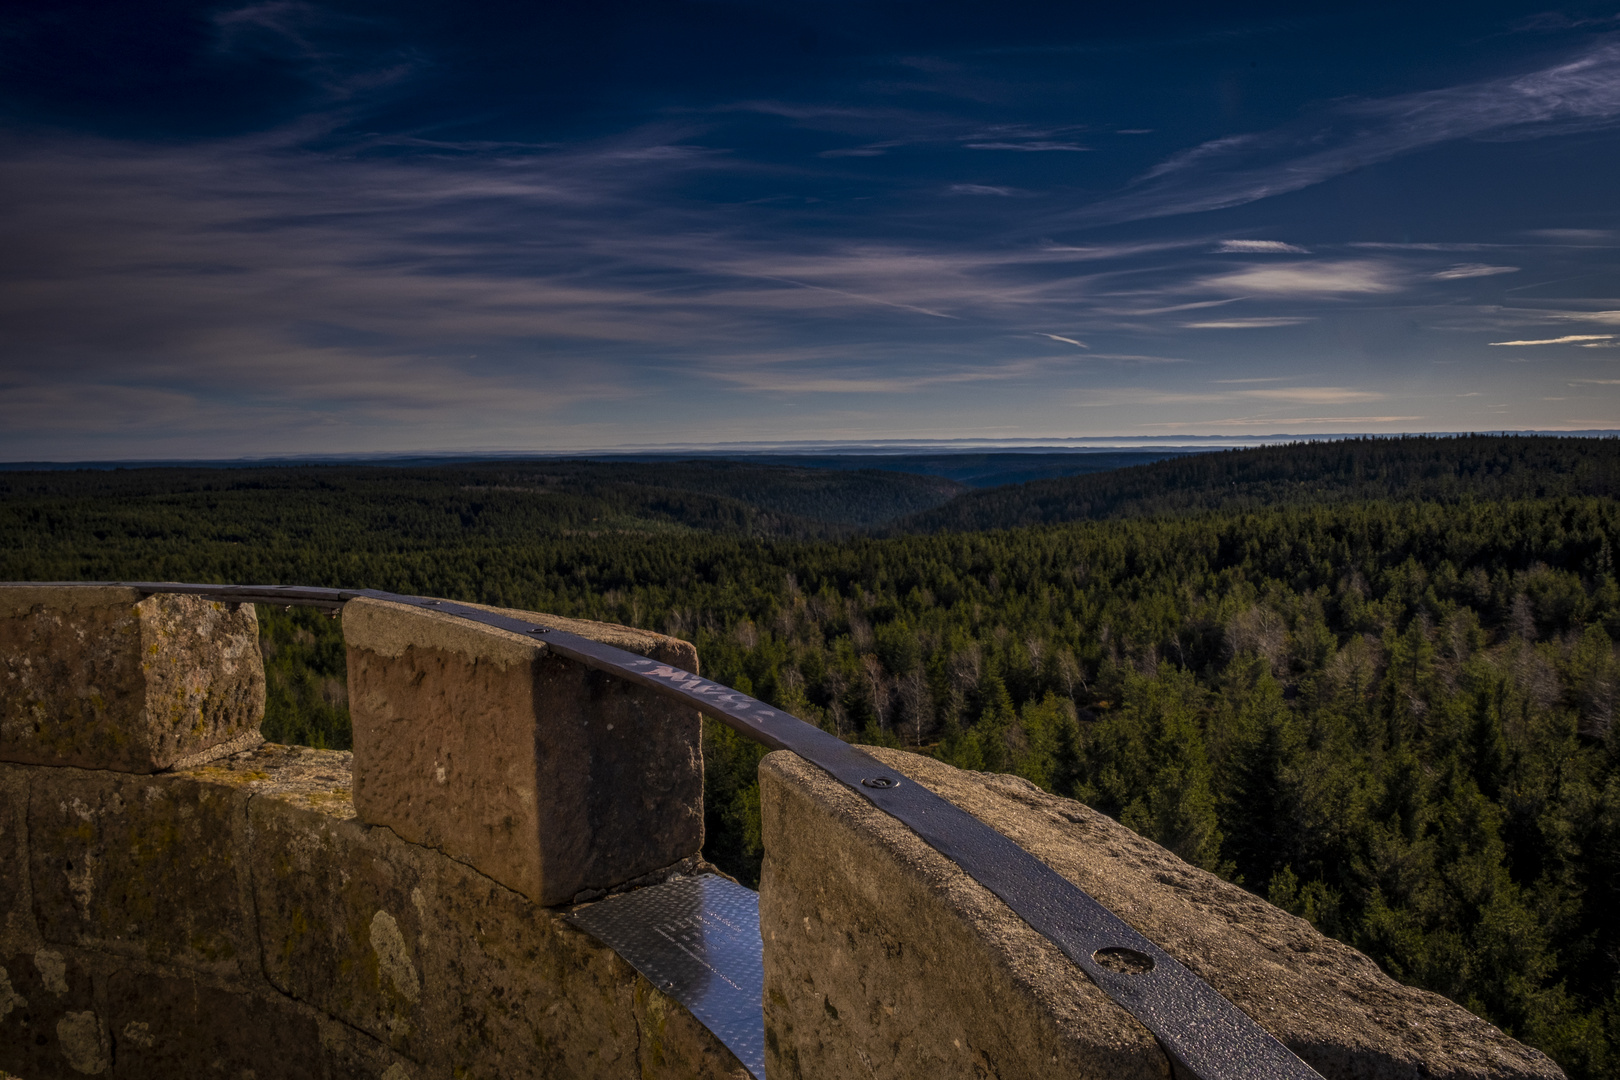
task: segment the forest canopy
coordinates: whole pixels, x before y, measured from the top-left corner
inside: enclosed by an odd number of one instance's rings
[[[1611,494],[1620,444],[1613,440],[1377,440],[1184,457],[1134,469],[958,496],[1040,507],[1045,484],[1090,485],[1085,519],[999,529],[860,536],[817,501],[833,491],[893,508],[925,496],[921,479],[853,472],[860,490],[809,477],[771,508],[742,488],[710,494],[598,474],[564,480],[542,514],[529,493],[501,490],[518,465],[490,466],[476,486],[455,470],[0,474],[0,560],[7,580],[165,579],[374,587],[556,612],[659,629],[696,642],[706,674],[853,740],[907,747],[970,768],[1019,773],[1045,789],[1082,799],[1191,861],[1241,884],[1368,954],[1398,979],[1437,990],[1553,1055],[1575,1078],[1614,1075],[1620,1056],[1620,736],[1614,722],[1620,601],[1614,563],[1620,516]],[[337,625],[313,612],[260,609],[271,694],[268,737],[342,747],[349,737]],[[713,724],[706,729],[708,855],[744,880],[758,879],[758,748]]]
[[[1620,495],[1620,439],[1468,435],[1448,436],[1365,437],[1185,455],[1155,464],[967,492],[938,507],[923,510],[890,526],[895,532],[970,531],[1080,520],[1218,509],[1251,510],[1270,506],[1393,498],[1434,500],[1547,498],[1562,495]]]

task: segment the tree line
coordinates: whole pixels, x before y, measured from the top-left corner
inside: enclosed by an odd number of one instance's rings
[[[885,527],[892,532],[970,531],[1101,518],[1193,512],[1213,509],[1250,510],[1279,505],[1392,498],[1437,500],[1546,498],[1567,495],[1620,495],[1620,439],[1513,435],[1367,437],[1190,454],[1155,463],[1094,474],[1042,480],[966,493]]]

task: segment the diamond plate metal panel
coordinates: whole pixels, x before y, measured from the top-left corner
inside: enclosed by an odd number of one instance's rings
[[[729,1049],[758,1080],[764,1080],[763,960],[759,923],[758,894],[723,878],[705,874],[617,895],[575,910],[569,917],[575,924],[610,947],[662,991],[681,1003]]]

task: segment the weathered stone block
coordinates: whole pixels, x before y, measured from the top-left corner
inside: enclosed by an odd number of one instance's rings
[[[774,1080],[882,1075],[949,1077],[1167,1076],[1169,1064],[1149,1034],[996,898],[906,828],[795,755],[778,753],[766,756],[760,770],[766,853],[761,892],[766,984],[767,1064]],[[1328,1078],[1562,1077],[1549,1059],[1439,996],[1396,983],[1360,954],[1237,887],[1195,868],[1080,803],[1044,794],[1020,778],[963,772],[921,756],[866,747],[887,765],[978,816],[1084,889],[1199,975]]]
[[[0,954],[36,943],[37,935],[32,918],[25,837],[28,768],[0,763]]]
[[[95,1075],[105,1072],[112,1059],[107,1026],[97,1012],[92,976],[72,956],[46,947],[37,950],[0,955],[0,1070],[33,1080],[58,1076]]]
[[[0,760],[153,773],[220,747],[255,740],[263,716],[265,684],[254,609],[191,596],[157,595],[143,598],[134,590],[114,587],[0,585]]]
[[[274,988],[312,1005],[418,1060],[428,1054],[433,1036],[426,1023],[421,946],[425,908],[418,851],[385,830],[307,810],[272,797],[251,800],[248,814],[254,860],[252,875],[263,972]]]
[[[429,1076],[416,1065],[379,1042],[343,1023],[323,1016],[319,1021],[319,1038],[327,1076],[331,1080],[416,1080]],[[261,1074],[260,1080],[270,1080]]]
[[[250,916],[244,906],[246,884],[238,870],[246,793],[177,776],[135,776],[110,772],[51,768],[32,773],[29,798],[30,870],[35,921],[45,941],[186,966],[228,977],[256,966]]]
[[[610,950],[548,910],[452,860],[437,855],[431,860],[432,880],[428,893],[429,915],[422,953],[426,986],[443,989],[433,994],[431,1024],[445,1035],[431,1065],[464,1068],[470,1076],[608,1077],[639,1080],[663,1074],[642,1071],[638,1057],[640,1043],[635,1005],[636,984],[644,981]]]
[[[216,1076],[224,1080],[325,1080],[319,1026],[314,1013],[275,995],[230,992],[190,979],[172,978],[119,970],[107,977],[106,1006],[113,1049],[112,1076],[124,1080],[172,1080],[177,1077]]]
[[[694,855],[703,841],[701,727],[698,714],[645,689],[555,656],[540,641],[415,607],[358,599],[343,609],[355,751],[355,804],[361,820],[386,826],[407,840],[439,850],[544,905],[567,903],[582,891],[612,887]],[[668,662],[697,663],[687,643],[621,627],[571,623],[565,627]],[[536,626],[559,621],[535,615]]]

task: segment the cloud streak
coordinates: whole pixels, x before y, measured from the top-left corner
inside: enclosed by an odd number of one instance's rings
[[[1282,297],[1297,296],[1301,297],[1390,293],[1398,289],[1395,272],[1388,265],[1378,262],[1354,260],[1299,262],[1282,265],[1258,265],[1233,272],[1206,277],[1200,282],[1204,287],[1218,291],[1246,295],[1264,295]]]
[[[1229,239],[1220,241],[1217,251],[1221,253],[1274,254],[1309,254],[1308,249],[1281,241],[1261,240]]]
[[[1184,327],[1190,329],[1253,329],[1295,326],[1314,321],[1309,317],[1268,316],[1270,317],[1245,317],[1217,320],[1182,323]]]
[[[1566,335],[1554,338],[1545,339],[1501,341],[1487,343],[1493,346],[1538,346],[1577,343],[1590,343],[1611,340],[1615,335]]]
[[[1520,267],[1482,264],[1462,264],[1435,273],[1430,276],[1437,280],[1457,280],[1478,278],[1518,272]]]
[[[1526,139],[1607,128],[1620,124],[1620,43],[1606,38],[1562,62],[1527,74],[1383,98],[1351,100],[1279,128],[1218,138],[1177,153],[1147,171],[1134,189],[1077,212],[1079,221],[1119,222],[1223,209],[1297,191],[1368,166],[1445,142],[1463,139]]]

